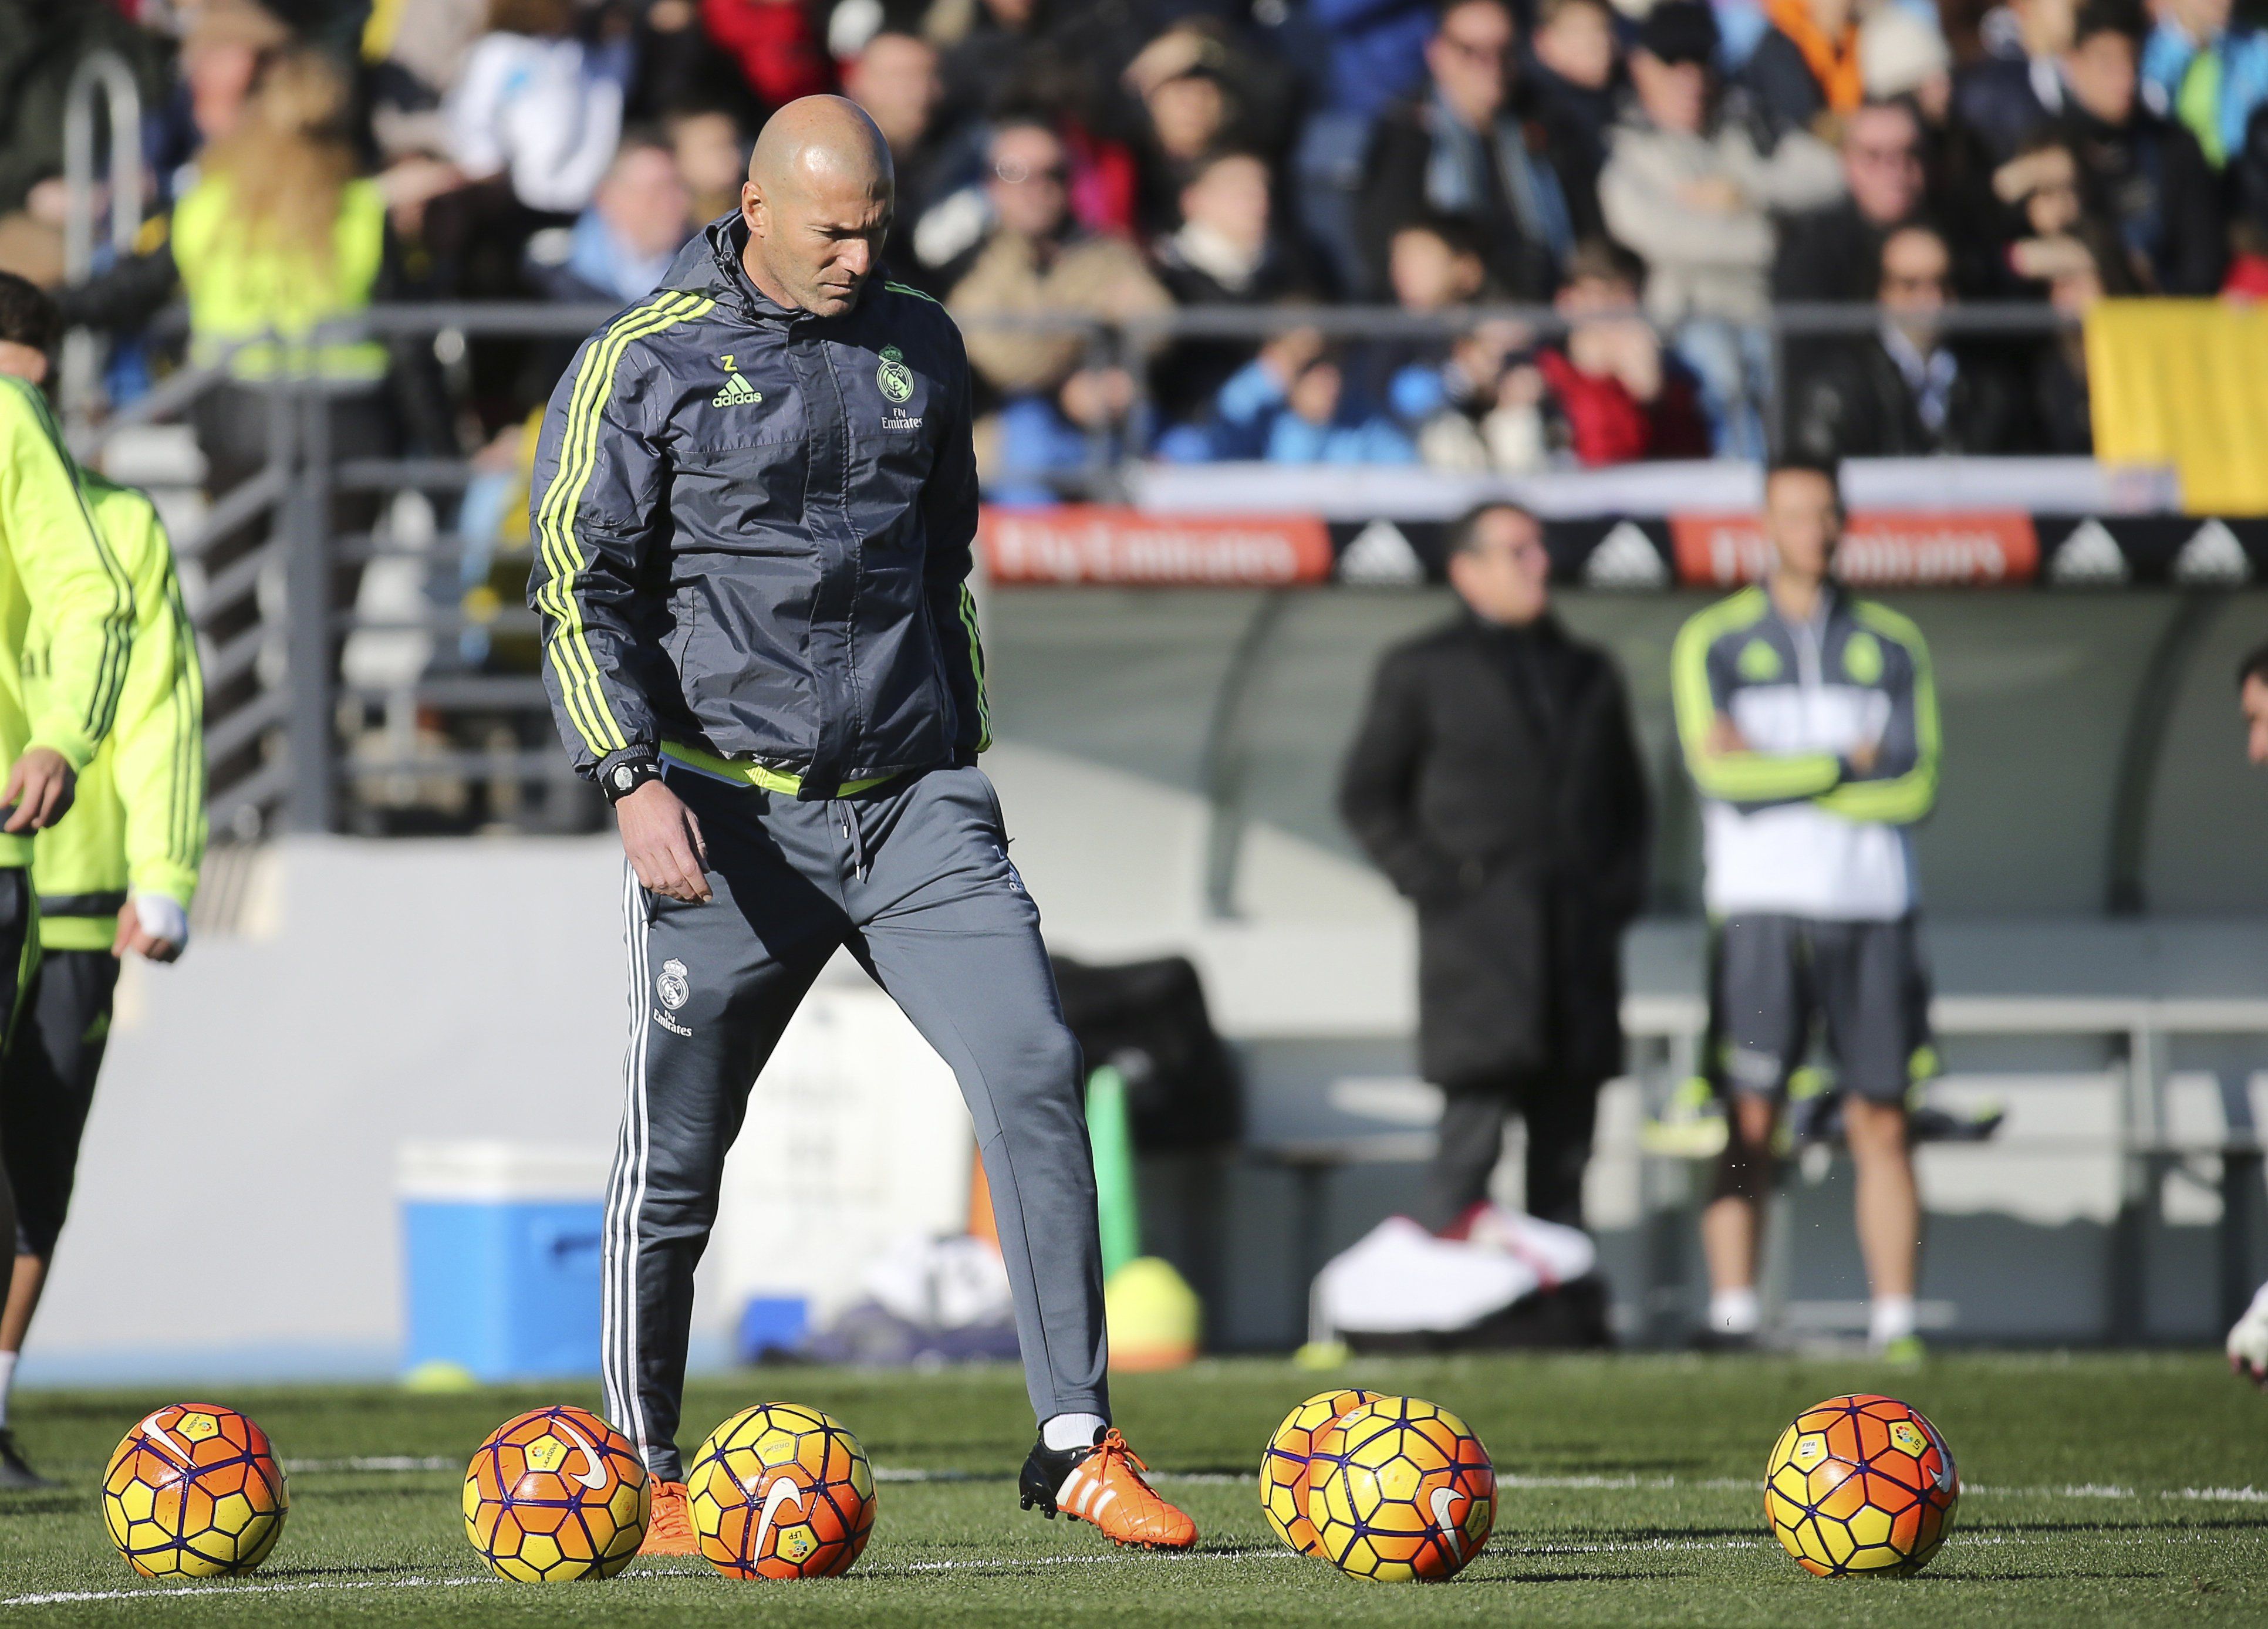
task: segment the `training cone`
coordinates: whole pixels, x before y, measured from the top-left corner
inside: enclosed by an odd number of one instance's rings
[[[1110,1276],[1104,1288],[1111,1367],[1128,1371],[1153,1370],[1181,1367],[1193,1361],[1199,1350],[1202,1317],[1198,1297],[1172,1265],[1157,1257],[1141,1257],[1129,1262]]]

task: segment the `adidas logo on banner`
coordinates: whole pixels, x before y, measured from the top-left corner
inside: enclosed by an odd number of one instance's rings
[[[1623,589],[1652,589],[1665,586],[1668,580],[1668,568],[1659,550],[1639,525],[1625,518],[1609,531],[1593,549],[1583,566],[1584,582],[1593,587]]]
[[[2073,531],[2056,551],[2049,569],[2049,580],[2060,586],[2102,586],[2124,584],[2132,575],[2123,552],[2107,528],[2098,520],[2090,517]]]
[[[1337,574],[1343,583],[1378,586],[1414,584],[1425,581],[1424,568],[1404,533],[1390,521],[1381,518],[1370,522],[1354,538],[1338,561]]]
[[[2233,531],[2220,518],[2205,521],[2179,550],[2171,565],[2174,582],[2187,586],[2240,586],[2250,581],[2252,573],[2250,559]]]
[[[712,399],[712,407],[723,407],[737,405],[754,405],[762,402],[762,393],[749,385],[745,376],[738,372],[728,374],[722,387]]]

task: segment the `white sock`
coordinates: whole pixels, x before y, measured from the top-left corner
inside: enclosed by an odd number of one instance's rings
[[[9,1398],[12,1383],[13,1372],[18,1354],[14,1352],[0,1351],[0,1428],[5,1428],[7,1424]]]
[[[1057,1451],[1091,1447],[1108,1424],[1101,1416],[1091,1413],[1061,1413],[1048,1420],[1042,1427],[1042,1441],[1047,1449]]]
[[[1755,1334],[1761,1326],[1761,1309],[1759,1297],[1752,1286],[1715,1290],[1709,1300],[1709,1320],[1712,1332],[1720,1335],[1737,1336]]]
[[[1874,1296],[1871,1305],[1870,1344],[1878,1350],[1916,1332],[1916,1305],[1913,1296]]]

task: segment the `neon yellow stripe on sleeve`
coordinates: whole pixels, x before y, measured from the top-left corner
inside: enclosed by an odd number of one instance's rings
[[[984,657],[973,592],[965,582],[960,587],[960,616],[968,637],[970,659],[976,686],[979,728],[978,752],[989,750],[991,745],[991,737]]]
[[[127,660],[136,612],[131,582],[114,556],[94,518],[76,462],[69,454],[62,434],[42,393],[25,381],[2,375],[32,409],[33,420],[52,448],[83,523],[85,533],[113,590],[112,606],[102,620],[103,647],[82,730],[90,744],[98,745],[113,727],[117,704],[125,682]],[[26,719],[27,727],[36,735],[37,721]]]
[[[1940,779],[1941,733],[1931,658],[1918,627],[1908,618],[1871,601],[1854,604],[1853,614],[1861,624],[1904,649],[1911,664],[1916,754],[1915,765],[1901,775],[1883,780],[1849,781],[1815,800],[1820,807],[1845,818],[1868,823],[1910,824],[1926,817],[1933,806]]]
[[[553,618],[556,631],[549,653],[560,679],[563,701],[571,721],[596,755],[603,757],[613,749],[600,717],[591,711],[584,692],[585,671],[578,659],[588,663],[589,684],[597,687],[595,663],[591,660],[573,591],[582,566],[579,552],[562,538],[563,506],[571,489],[579,501],[581,488],[575,473],[585,453],[585,431],[589,429],[593,444],[601,393],[610,391],[615,362],[628,339],[680,307],[681,297],[673,294],[625,313],[585,352],[571,400],[559,448],[559,462],[538,518],[537,533],[549,576],[536,603]]]
[[[632,342],[705,314],[714,305],[712,300],[674,294],[623,316],[586,354],[571,402],[557,469],[537,524],[545,561],[551,575],[537,601],[556,622],[550,651],[569,715],[593,752],[601,758],[628,744],[608,704],[590,648],[576,589],[588,561],[573,535],[574,517],[595,466],[598,431],[620,360]]]
[[[1778,755],[1748,752],[1722,752],[1709,745],[1718,710],[1707,674],[1708,654],[1719,638],[1756,624],[1764,614],[1768,605],[1762,589],[1750,588],[1696,614],[1680,630],[1672,648],[1673,701],[1679,736],[1690,774],[1704,796],[1731,803],[1758,803],[1816,796],[1835,786],[1842,773],[1837,759],[1828,754]]]

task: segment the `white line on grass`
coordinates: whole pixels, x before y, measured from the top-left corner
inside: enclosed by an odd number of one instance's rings
[[[281,1594],[314,1591],[497,1585],[500,1581],[484,1576],[410,1577],[384,1580],[231,1581],[93,1591],[61,1591],[0,1597],[0,1608],[247,1594]],[[967,1559],[880,1565],[858,1569],[855,1577],[887,1578],[959,1572],[1015,1572],[1042,1567],[1155,1564],[1164,1560],[1236,1563],[1302,1559],[1290,1550],[1251,1549],[1195,1552],[1168,1557],[1118,1551],[1086,1554]],[[1547,1544],[1498,1547],[1494,1553],[1506,1558],[1542,1559],[1565,1556],[1688,1552],[1771,1552],[1769,1537],[1750,1539],[1679,1539],[1664,1537],[1589,1544]],[[2188,1532],[2124,1533],[2106,1530],[2092,1535],[2095,1543],[2126,1545],[2227,1542],[2226,1534]],[[1961,1532],[1955,1540],[1961,1549],[2043,1542],[2066,1535],[1991,1533]],[[624,1578],[703,1577],[692,1568],[639,1567],[625,1572]]]
[[[1965,1483],[1963,1494],[1988,1497],[2173,1501],[2214,1503],[2268,1503],[2268,1491],[2250,1486],[2214,1486],[2149,1490],[2118,1485],[2090,1484],[2049,1486],[2017,1486]],[[1761,1480],[1728,1478],[1690,1479],[1601,1474],[1529,1475],[1498,1473],[1499,1487],[1526,1491],[1667,1491],[1745,1492],[1761,1487]],[[394,1456],[324,1460],[285,1460],[284,1468],[292,1474],[403,1474],[458,1470],[458,1461],[446,1457]],[[873,1470],[877,1482],[921,1485],[1001,1479],[993,1474],[966,1470],[882,1466]],[[1160,1483],[1233,1486],[1255,1484],[1257,1477],[1245,1473],[1156,1471],[1151,1479]]]
[[[0,1608],[244,1594],[270,1595],[315,1591],[492,1585],[497,1579],[475,1575],[450,1577],[414,1576],[384,1580],[304,1580],[266,1581],[222,1581],[103,1590],[60,1591],[0,1597]],[[996,1558],[888,1564],[857,1569],[858,1577],[889,1577],[949,1572],[1094,1565],[1115,1565],[1154,1560],[1152,1555],[1113,1552],[1094,1554]],[[1300,1559],[1293,1552],[1254,1551],[1197,1552],[1185,1559],[1211,1561]],[[706,1574],[693,1568],[635,1567],[622,1575],[630,1578],[704,1577]]]
[[[265,1582],[216,1582],[189,1585],[103,1590],[64,1591],[0,1597],[0,1608],[105,1602],[127,1599],[153,1600],[217,1594],[276,1594],[322,1590],[380,1589],[420,1587],[445,1588],[497,1581],[480,1577],[409,1577],[380,1580],[321,1580]]]
[[[1963,1483],[1962,1494],[1998,1498],[2060,1498],[2115,1500],[2161,1500],[2205,1502],[2268,1503],[2268,1491],[2248,1487],[2186,1487],[2176,1489],[2144,1490],[2113,1485],[2069,1485],[2056,1486],[2016,1486]],[[1690,1479],[1596,1475],[1529,1476],[1500,1472],[1496,1479],[1499,1487],[1531,1491],[1614,1490],[1742,1492],[1761,1490],[1763,1481],[1728,1478]]]

